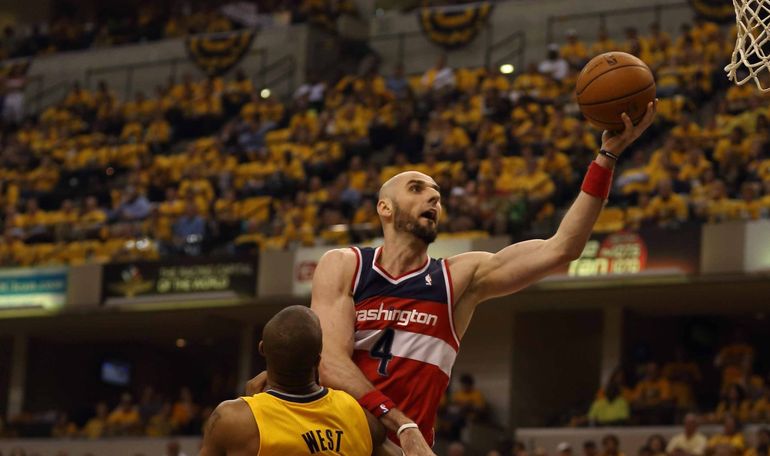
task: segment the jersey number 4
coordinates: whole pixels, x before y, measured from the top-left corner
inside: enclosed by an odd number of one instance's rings
[[[382,336],[375,342],[370,351],[370,356],[380,360],[378,371],[379,375],[384,376],[388,376],[387,367],[393,356],[391,351],[394,338],[394,331],[392,328],[384,329]]]

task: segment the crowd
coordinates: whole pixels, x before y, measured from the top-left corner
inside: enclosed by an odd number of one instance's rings
[[[699,403],[696,392],[703,376],[701,366],[688,358],[683,349],[677,349],[674,357],[660,368],[658,363],[650,362],[640,366],[636,384],[631,386],[627,383],[624,370],[618,368],[599,390],[586,415],[573,417],[570,424],[574,426],[588,425],[599,426],[631,424],[646,425],[669,423],[694,410],[706,411],[703,401]],[[702,416],[702,421],[713,424],[722,423],[730,417],[744,423],[763,423],[770,420],[770,375],[766,378],[754,371],[755,348],[746,341],[743,331],[738,330],[732,342],[721,348],[715,357],[713,365],[718,369],[721,380],[720,390],[704,395],[719,399],[716,406]]]
[[[241,28],[307,22],[325,25],[343,14],[356,14],[353,1],[305,0],[272,0],[217,2],[206,0],[179,0],[145,1],[121,4],[106,3],[92,7],[64,8],[54,12],[52,20],[31,24],[8,25],[0,31],[0,59],[40,56],[58,52],[111,46],[181,37],[192,34],[214,32],[224,32]]]
[[[716,45],[725,32],[711,23],[698,22],[673,39],[653,25],[645,36],[629,28],[625,42],[612,42],[603,31],[589,47],[570,32],[564,46],[551,46],[548,57],[511,78],[493,68],[450,68],[444,55],[422,75],[406,76],[400,67],[383,77],[372,59],[364,60],[360,74],[340,76],[330,83],[311,75],[287,103],[256,90],[248,76],[238,71],[233,78],[194,80],[190,75],[158,85],[152,95],[140,92],[131,100],[119,100],[104,82],[94,91],[76,85],[60,103],[16,126],[7,121],[0,142],[0,200],[4,241],[0,245],[2,263],[24,265],[156,258],[161,255],[344,244],[366,240],[380,234],[375,204],[379,183],[405,169],[417,169],[432,175],[442,187],[445,214],[440,227],[444,237],[550,232],[559,211],[576,193],[583,168],[596,152],[599,134],[580,120],[571,94],[578,69],[591,54],[616,47],[640,54],[656,72],[661,97],[658,122],[639,147],[621,159],[611,204],[598,221],[597,231],[632,229],[647,225],[674,227],[689,220],[715,221],[767,217],[770,206],[770,163],[766,149],[767,121],[763,96],[749,85],[723,90],[720,68],[729,48]],[[695,106],[716,106],[712,112]]]
[[[142,390],[138,402],[127,392],[122,394],[117,402],[112,405],[106,401],[101,401],[95,404],[92,410],[85,412],[78,410],[52,410],[40,412],[22,412],[0,427],[0,437],[11,438],[36,437],[51,437],[65,439],[96,439],[108,437],[142,436],[159,437],[201,435],[204,423],[217,404],[222,400],[231,398],[232,394],[225,394],[200,401],[195,401],[190,388],[182,387],[175,399],[160,394],[151,387],[147,387]]]

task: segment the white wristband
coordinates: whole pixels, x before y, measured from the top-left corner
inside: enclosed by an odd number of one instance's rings
[[[405,431],[405,430],[414,428],[415,429],[419,429],[418,425],[413,422],[408,423],[404,424],[398,428],[396,435],[400,438],[400,434]]]

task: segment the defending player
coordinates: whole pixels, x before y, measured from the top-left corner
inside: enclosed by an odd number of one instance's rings
[[[361,408],[354,398],[344,392],[319,386],[316,380],[322,345],[321,330],[317,316],[305,306],[291,306],[278,313],[265,326],[259,348],[267,362],[267,391],[251,396],[223,402],[215,410],[207,422],[200,456],[295,456],[319,453],[344,456],[367,456],[384,441],[384,430],[377,420]]]

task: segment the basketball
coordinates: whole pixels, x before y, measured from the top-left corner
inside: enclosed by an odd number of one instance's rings
[[[622,52],[608,52],[596,56],[588,62],[578,76],[576,87],[577,102],[584,117],[593,125],[602,130],[616,131],[625,128],[620,115],[624,112],[628,113],[634,125],[644,117],[648,103],[655,99],[656,89],[654,77],[648,66],[640,59],[630,54]]]

